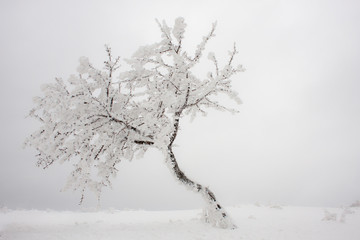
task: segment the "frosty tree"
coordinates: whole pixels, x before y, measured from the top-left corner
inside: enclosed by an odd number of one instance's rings
[[[220,110],[235,111],[224,106],[214,99],[221,93],[240,103],[237,93],[231,89],[230,77],[243,70],[242,66],[233,67],[233,59],[237,52],[235,46],[229,53],[229,58],[224,66],[219,66],[215,54],[209,53],[208,58],[212,63],[212,71],[202,78],[195,75],[193,70],[202,58],[206,44],[214,35],[216,24],[213,24],[211,30],[197,47],[194,54],[188,54],[182,47],[186,25],[183,18],[177,18],[172,29],[163,22],[158,24],[162,34],[160,42],[141,47],[130,59],[124,60],[131,68],[114,76],[120,68],[119,57],[113,57],[110,47],[106,46],[107,58],[102,69],[98,69],[85,57],[80,58],[80,64],[77,69],[78,74],[70,76],[66,82],[58,77],[55,83],[42,86],[43,96],[34,98],[35,106],[29,114],[41,122],[41,127],[26,140],[26,144],[37,149],[38,166],[46,168],[56,162],[72,161],[74,168],[69,177],[66,187],[82,191],[81,202],[86,188],[100,195],[102,188],[111,185],[111,180],[116,176],[118,164],[125,159],[130,161],[136,156],[142,155],[150,147],[158,148],[164,154],[166,163],[176,179],[192,190],[201,194],[207,205],[204,211],[205,220],[213,225],[224,228],[234,228],[235,226],[210,189],[188,178],[180,168],[173,152],[173,145],[179,130],[180,119],[189,114],[194,118],[198,113],[205,114],[206,109],[213,108]]]

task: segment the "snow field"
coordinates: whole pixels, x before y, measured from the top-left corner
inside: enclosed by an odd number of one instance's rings
[[[0,240],[33,240],[70,239],[83,240],[102,239],[106,240],[115,239],[133,240],[144,239],[166,239],[179,240],[189,239],[204,240],[208,239],[221,240],[225,239],[262,240],[340,240],[360,240],[360,208],[327,208],[296,207],[272,205],[265,206],[257,204],[258,205],[244,205],[226,208],[238,226],[237,230],[227,230],[215,228],[200,221],[201,210],[173,211],[144,211],[140,210],[134,211],[104,210],[95,212],[84,212],[24,210],[11,210],[3,209],[0,213]],[[328,218],[329,214],[336,218]]]

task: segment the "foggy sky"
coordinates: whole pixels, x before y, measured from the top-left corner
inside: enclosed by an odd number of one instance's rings
[[[170,26],[178,15],[184,17],[188,26],[185,35],[185,46],[192,50],[210,29],[212,22],[217,21],[216,38],[210,41],[207,49],[216,53],[221,63],[235,41],[239,52],[237,63],[243,64],[247,71],[234,76],[233,84],[244,103],[238,107],[240,113],[236,115],[211,111],[207,117],[200,117],[191,122],[187,119],[182,120],[175,151],[180,166],[189,177],[211,188],[224,205],[257,202],[312,206],[340,206],[349,204],[360,198],[359,184],[360,180],[360,84],[359,80],[360,46],[360,2],[355,0],[321,1],[260,1],[84,1],[5,1],[0,1],[0,74],[1,82],[0,207],[27,208],[77,209],[80,196],[77,192],[60,192],[72,166],[57,164],[46,170],[36,167],[35,150],[21,148],[25,137],[35,131],[38,124],[33,120],[25,117],[32,106],[32,98],[40,94],[40,84],[53,82],[55,77],[66,79],[70,74],[75,73],[79,57],[86,56],[98,67],[105,58],[104,44],[109,44],[122,59],[129,57],[142,45],[153,43],[161,38],[155,19],[166,20]],[[143,158],[130,163],[124,162],[119,165],[119,172],[112,189],[103,192],[101,207],[159,209],[181,209],[202,207],[202,199],[176,182],[165,165],[163,156],[153,149]],[[84,203],[84,207],[96,207],[97,201],[93,193],[88,193]]]

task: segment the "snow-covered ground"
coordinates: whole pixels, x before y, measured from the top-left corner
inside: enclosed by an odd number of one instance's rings
[[[29,240],[74,239],[79,240],[104,239],[149,239],[186,240],[193,239],[230,240],[234,239],[253,240],[283,240],[360,240],[360,207],[332,208],[293,207],[287,206],[253,204],[255,205],[242,205],[226,208],[238,226],[237,230],[226,230],[214,228],[200,221],[201,210],[177,211],[129,211],[107,210],[88,212],[84,212],[24,210],[9,210],[5,208],[0,209],[0,240]]]

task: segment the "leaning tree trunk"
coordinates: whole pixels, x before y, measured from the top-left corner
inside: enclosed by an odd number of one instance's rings
[[[178,181],[179,181],[193,191],[201,193],[207,205],[204,211],[203,217],[205,221],[217,227],[224,228],[229,228],[233,229],[237,228],[223,207],[219,203],[216,199],[214,193],[207,187],[205,187],[200,184],[193,181],[187,177],[184,173],[179,167],[174,154],[172,150],[172,145],[168,145],[168,151],[167,162],[169,167],[172,171]]]
[[[190,189],[196,192],[201,193],[207,205],[204,211],[203,217],[205,221],[217,227],[234,229],[237,228],[223,207],[219,203],[216,199],[214,193],[207,187],[205,187],[200,184],[193,181],[187,177],[184,173],[179,167],[172,149],[172,146],[177,136],[181,114],[185,107],[187,103],[189,91],[189,87],[188,90],[184,106],[181,110],[175,113],[174,125],[173,132],[170,138],[170,141],[167,147],[167,153],[166,160],[167,164],[177,180],[178,180]]]

